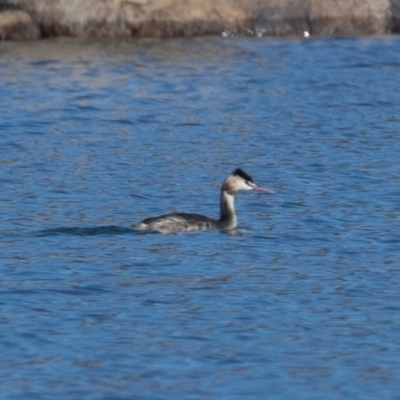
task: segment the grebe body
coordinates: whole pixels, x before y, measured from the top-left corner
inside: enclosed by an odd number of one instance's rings
[[[154,231],[164,233],[169,233],[186,232],[204,230],[217,230],[228,231],[237,228],[237,219],[234,204],[234,196],[241,191],[256,190],[268,193],[274,193],[272,190],[261,187],[255,184],[250,176],[241,169],[237,169],[225,179],[221,188],[220,203],[220,219],[214,219],[199,214],[183,213],[172,213],[146,219],[137,224],[132,226],[132,229],[138,231]]]

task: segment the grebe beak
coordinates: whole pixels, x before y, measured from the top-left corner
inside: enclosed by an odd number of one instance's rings
[[[254,190],[261,191],[267,193],[272,194],[276,193],[273,190],[259,186],[253,183],[250,183],[250,185]]]

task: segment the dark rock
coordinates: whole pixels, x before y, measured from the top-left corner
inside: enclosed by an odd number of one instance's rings
[[[392,22],[391,31],[395,33],[399,33],[400,31],[400,0],[391,0],[391,6]]]

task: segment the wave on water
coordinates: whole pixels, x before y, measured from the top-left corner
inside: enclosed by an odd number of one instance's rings
[[[49,236],[62,235],[85,236],[105,235],[128,234],[134,234],[135,232],[131,229],[124,227],[110,225],[110,226],[84,227],[63,227],[48,229],[43,230],[38,232],[37,236]]]

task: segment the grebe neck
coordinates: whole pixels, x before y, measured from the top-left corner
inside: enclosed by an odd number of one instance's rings
[[[222,189],[220,199],[220,217],[219,221],[220,229],[228,230],[236,228],[237,224],[237,220],[235,211],[234,202],[234,196],[230,194],[225,190]]]

